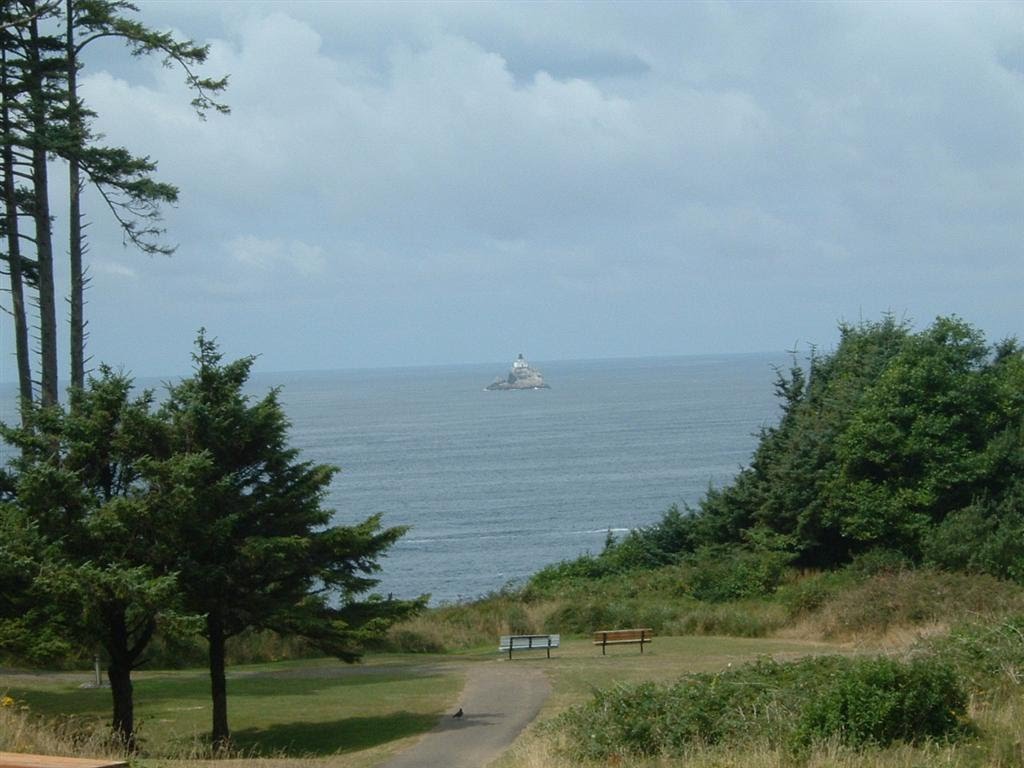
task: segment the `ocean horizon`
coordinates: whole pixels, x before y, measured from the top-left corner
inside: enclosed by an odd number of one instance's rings
[[[432,604],[467,600],[519,583],[547,564],[600,550],[610,530],[614,536],[657,522],[671,505],[695,507],[709,487],[727,484],[749,461],[761,429],[777,422],[780,412],[774,392],[775,366],[788,364],[785,352],[530,362],[542,372],[550,390],[484,391],[488,384],[507,373],[511,362],[428,366],[254,373],[246,390],[255,398],[276,386],[291,424],[290,444],[299,449],[301,459],[340,467],[325,501],[337,523],[352,524],[379,512],[385,526],[409,526],[409,530],[381,562],[377,592],[406,598],[429,592]],[[16,387],[0,384],[0,420],[16,421]],[[166,379],[138,378],[137,387],[161,390]]]

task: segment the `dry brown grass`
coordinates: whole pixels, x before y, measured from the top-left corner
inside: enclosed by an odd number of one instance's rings
[[[672,758],[623,758],[607,763],[621,768],[757,768],[792,768],[795,758],[788,752],[765,745],[747,745],[742,748],[726,747],[712,747],[696,748],[683,756]],[[922,749],[902,746],[889,749],[857,752],[831,745],[815,751],[799,764],[807,768],[920,768],[924,766],[944,766],[965,765],[956,759],[950,748]],[[555,740],[534,736],[517,743],[494,768],[580,768],[579,763],[560,754]]]
[[[394,626],[389,631],[388,641],[392,648],[411,651],[438,652],[454,649],[478,648],[485,645],[496,644],[500,635],[543,633],[547,618],[562,606],[561,601],[547,600],[528,603],[511,598],[497,597],[475,604],[442,606]]]
[[[840,592],[812,615],[803,619],[806,630],[823,639],[846,641],[891,638],[935,627],[947,627],[952,623],[985,615],[993,616],[1024,610],[1024,591],[1019,586],[987,576],[942,572],[923,569],[879,574]]]
[[[125,760],[125,751],[111,739],[109,729],[97,726],[94,722],[70,717],[55,719],[44,719],[31,713],[29,708],[5,695],[0,698],[0,751],[79,757],[91,757],[115,760]]]

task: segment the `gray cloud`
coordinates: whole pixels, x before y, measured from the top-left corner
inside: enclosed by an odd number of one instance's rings
[[[892,310],[927,323],[935,314],[957,312],[996,337],[1019,332],[1020,244],[1024,228],[1024,8],[1016,4],[520,3],[497,4],[201,3],[143,2],[142,18],[211,42],[210,73],[230,72],[232,116],[196,121],[177,74],[104,47],[83,73],[83,92],[109,139],[159,159],[161,175],[182,187],[182,203],[166,215],[178,252],[172,259],[146,259],[124,249],[96,206],[92,303],[93,354],[143,373],[169,373],[187,366],[190,335],[202,324],[222,338],[229,353],[259,352],[267,370],[505,359],[511,349],[543,358],[784,349],[800,339],[828,344],[837,322]]]

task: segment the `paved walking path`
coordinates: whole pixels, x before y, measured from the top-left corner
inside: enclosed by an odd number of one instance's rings
[[[452,708],[452,712],[462,707],[465,716],[456,720],[448,712],[436,727],[408,749],[383,764],[381,768],[483,768],[502,754],[522,731],[536,716],[550,692],[550,685],[542,670],[528,662],[522,663],[497,660],[470,666],[465,686],[458,701]]]

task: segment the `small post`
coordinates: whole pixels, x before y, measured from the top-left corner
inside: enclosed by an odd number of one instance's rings
[[[100,661],[100,657],[98,653],[94,655],[94,663],[95,681],[95,685],[97,688],[101,687],[101,678]]]

